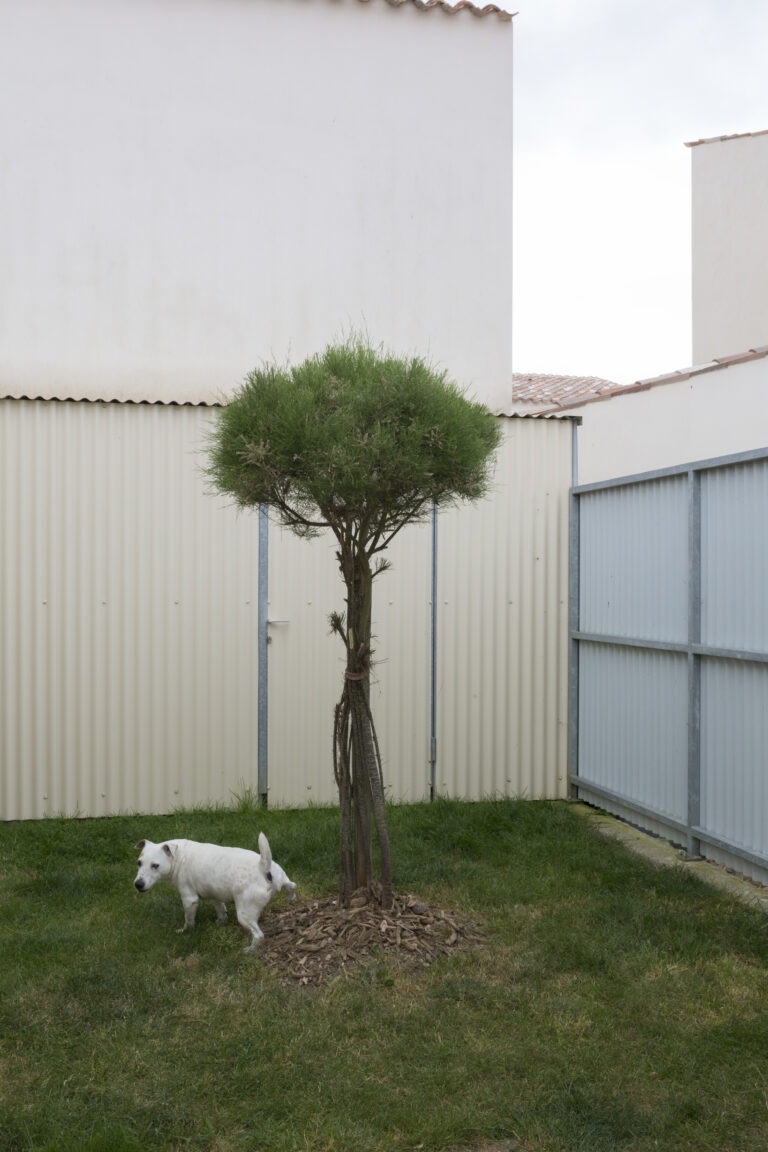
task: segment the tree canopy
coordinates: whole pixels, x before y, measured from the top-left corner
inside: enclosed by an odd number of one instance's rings
[[[489,459],[500,440],[499,424],[482,405],[468,401],[446,375],[420,358],[401,359],[375,349],[358,339],[351,339],[293,366],[266,365],[250,373],[234,399],[222,410],[211,448],[209,474],[217,488],[232,495],[241,507],[269,504],[297,534],[310,537],[326,526],[354,525],[357,539],[371,554],[383,550],[401,526],[428,516],[433,500],[443,506],[484,496],[489,482]]]

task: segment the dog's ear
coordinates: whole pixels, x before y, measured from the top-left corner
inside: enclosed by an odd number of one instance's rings
[[[272,856],[269,843],[263,832],[261,832],[258,839],[260,858],[260,866],[263,873],[269,874],[272,864]]]
[[[141,851],[142,851],[147,841],[143,839],[136,843],[135,848],[136,850]]]
[[[172,859],[176,849],[176,845],[172,845],[165,843],[161,846],[163,851],[168,857]]]

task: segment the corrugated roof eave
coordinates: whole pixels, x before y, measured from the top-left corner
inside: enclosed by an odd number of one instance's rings
[[[104,391],[91,394],[77,394],[64,389],[63,391],[26,389],[0,389],[0,401],[21,401],[71,403],[92,403],[138,405],[153,405],[163,407],[221,407],[226,403],[226,399],[202,398],[155,397],[138,395],[132,396]]]
[[[390,6],[398,8],[406,4],[423,12],[433,11],[438,9],[450,15],[455,15],[461,12],[465,11],[476,17],[496,16],[500,21],[511,21],[516,14],[493,3],[478,5],[469,0],[455,0],[455,3],[451,3],[447,0],[385,0]],[[371,0],[361,0],[359,1],[367,4]]]

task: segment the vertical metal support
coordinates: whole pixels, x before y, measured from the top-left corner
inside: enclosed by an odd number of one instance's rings
[[[263,504],[259,506],[258,521],[258,719],[258,743],[257,756],[258,792],[260,803],[266,807],[268,800],[268,591],[269,527],[268,506]]]
[[[433,500],[432,511],[431,556],[431,603],[430,626],[430,758],[429,791],[430,801],[435,800],[436,788],[437,741],[437,625],[438,621],[437,608],[437,586],[438,572],[437,561],[438,539],[438,504]]]
[[[572,486],[569,499],[569,606],[568,610],[569,628],[568,659],[568,729],[567,752],[568,790],[572,799],[578,799],[579,759],[578,755],[579,735],[579,645],[578,636],[580,625],[580,573],[581,567],[580,544],[580,496],[575,492],[578,482],[577,439],[577,424],[575,420],[572,429]]]
[[[579,752],[579,642],[578,638],[580,618],[580,497],[572,492],[570,498],[569,559],[569,636],[568,659],[568,732],[567,755],[569,794],[573,800],[578,798]]]
[[[572,418],[571,429],[571,484],[572,488],[576,488],[579,482],[578,471],[578,429],[582,424],[582,417]]]
[[[701,584],[702,580],[701,531],[701,473],[691,468],[688,473],[689,550],[688,573],[688,759],[687,786],[687,855],[691,860],[700,857],[700,841],[692,830],[701,824],[701,657],[693,651],[693,646],[701,643]]]

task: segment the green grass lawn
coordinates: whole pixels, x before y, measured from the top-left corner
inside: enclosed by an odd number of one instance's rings
[[[488,943],[412,973],[389,968],[386,961],[322,989],[284,988],[258,957],[244,955],[244,938],[235,926],[218,927],[211,906],[201,905],[196,931],[179,936],[182,913],[177,892],[164,885],[141,897],[133,889],[137,839],[183,836],[254,847],[260,828],[267,832],[276,858],[299,885],[300,901],[335,890],[337,819],[335,811],[213,810],[173,816],[0,824],[0,1149],[4,1152],[135,1152],[139,1149],[274,1152],[360,1152],[472,1148],[507,1139],[526,1152],[647,1152],[764,1152],[768,1145],[768,922],[764,914],[708,888],[681,867],[659,870],[598,833],[566,804],[504,801],[470,804],[444,802],[390,809],[396,888],[471,915],[485,926]]]

